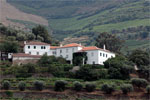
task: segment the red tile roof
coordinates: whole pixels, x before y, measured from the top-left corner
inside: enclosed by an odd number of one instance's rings
[[[84,47],[80,45],[82,44],[72,43],[70,44],[68,44],[61,47],[62,48],[75,47]]]
[[[50,46],[50,49],[55,49],[60,48],[60,46]]]
[[[22,53],[16,53],[12,55],[14,56],[12,57],[28,57],[39,58],[42,56],[38,55],[33,55]]]
[[[99,50],[99,48],[95,46],[91,46],[87,47],[85,47],[81,50],[83,51],[94,50]]]
[[[81,50],[79,52],[87,51],[94,50],[99,50],[107,52],[110,52],[109,50],[105,50],[97,47],[95,46],[88,46],[90,47],[85,47]],[[112,53],[113,52],[111,52],[111,53]]]
[[[50,44],[42,42],[36,41],[30,41],[32,42],[27,42],[26,45],[50,45]]]

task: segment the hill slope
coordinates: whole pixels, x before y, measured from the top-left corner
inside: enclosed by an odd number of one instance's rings
[[[6,2],[6,0],[0,0],[0,7],[1,11],[0,9],[1,15],[1,23],[2,23],[7,26],[10,25],[12,25],[20,27],[25,27],[24,24],[12,22],[11,20],[18,20],[27,21],[37,24],[42,24],[48,26],[48,21],[44,18],[43,18],[40,16],[35,15],[31,14],[28,14],[20,11],[13,6]]]
[[[49,29],[53,29],[53,33],[61,42],[64,38],[64,43],[70,42],[70,39],[73,43],[74,42],[76,38],[81,38],[79,42],[83,39],[85,44],[92,44],[95,37],[98,35],[97,32],[103,32],[105,31],[111,33],[115,30],[120,31],[124,30],[128,30],[128,28],[143,26],[143,27],[148,26],[150,26],[150,18],[149,14],[150,10],[149,8],[150,4],[150,1],[146,0],[7,0],[9,3],[13,5],[20,10],[26,13],[33,14],[44,17],[44,18],[48,20],[49,24]],[[128,40],[126,44],[130,44],[132,42],[133,45],[129,45],[129,46],[133,46],[137,39],[140,39],[138,38],[134,38],[135,41],[130,41],[130,39],[126,38],[124,38]],[[139,33],[139,31],[131,32],[133,31],[128,31],[128,35],[138,33],[137,35],[144,31],[142,29]],[[136,48],[145,46],[145,42],[141,42],[138,47],[136,44]],[[12,21],[20,23],[29,23],[31,22],[26,22],[18,20],[12,20]],[[123,32],[119,32],[118,36],[122,35],[121,36],[122,38],[127,37],[125,34],[120,34]],[[148,39],[142,39],[142,41],[146,41]]]

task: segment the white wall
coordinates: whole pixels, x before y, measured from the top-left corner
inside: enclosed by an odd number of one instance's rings
[[[78,51],[82,49],[81,47],[67,47],[65,48],[57,48],[56,51],[56,56],[58,57],[62,57],[66,59],[67,60],[71,61],[72,62],[73,57],[73,53]]]
[[[24,50],[25,54],[38,55],[44,55],[46,52],[48,56],[49,54],[50,56],[50,46],[48,45],[29,45],[25,45]],[[36,47],[34,50],[34,46]],[[30,48],[27,47],[30,46]],[[40,48],[43,47],[43,49]],[[45,50],[44,48],[45,46]]]
[[[88,60],[87,58],[87,64],[99,64],[98,57],[98,50],[90,50],[85,52],[87,52],[87,56]]]
[[[108,52],[100,50],[98,52],[99,57],[98,55],[99,63],[100,64],[104,65],[103,64],[103,62],[104,62],[110,58],[115,57],[115,54],[113,53]],[[107,54],[107,58],[106,56]]]
[[[87,64],[95,64],[93,63],[98,64],[99,64],[103,65],[103,61],[104,62],[110,58],[115,57],[115,54],[108,52],[100,50],[90,50],[85,52],[87,52],[88,61],[87,59]],[[101,52],[101,56],[100,54]],[[107,58],[106,56],[107,54]],[[104,56],[103,57],[103,55],[104,55]]]

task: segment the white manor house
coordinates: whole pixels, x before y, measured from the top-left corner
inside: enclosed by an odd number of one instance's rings
[[[49,44],[42,42],[35,42],[37,41],[26,42],[25,40],[24,45],[24,53],[21,53],[13,54],[12,59],[14,63],[20,64],[17,62],[27,61],[35,62],[33,61],[39,59],[40,59],[41,56],[45,54],[47,54],[49,56],[63,57],[64,58],[72,64],[73,58],[73,53],[82,52],[86,52],[87,54],[87,59],[86,64],[99,64],[103,65],[103,62],[110,58],[115,57],[115,53],[113,53],[108,50],[107,51],[104,44],[104,48],[102,49],[95,46],[91,46],[87,47],[80,45],[82,44],[73,43],[64,45],[56,46],[52,46]]]

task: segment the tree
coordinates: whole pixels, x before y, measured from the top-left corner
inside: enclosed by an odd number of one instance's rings
[[[132,52],[129,56],[129,60],[133,62],[137,65],[138,68],[141,68],[139,67],[143,65],[146,66],[150,64],[150,59],[149,61],[150,57],[149,54],[146,52],[142,50],[136,50],[132,51]]]
[[[106,32],[102,32],[104,33],[100,33],[100,34],[96,40],[96,44],[94,44],[98,47],[103,48],[104,45],[107,47],[105,48],[113,52],[120,52],[120,50],[124,42],[125,41],[121,40],[114,35],[109,34]]]
[[[109,78],[114,79],[126,79],[130,78],[129,75],[133,70],[133,68],[134,70],[133,63],[128,61],[127,59],[121,56],[117,56],[114,58],[109,59],[105,62],[104,63],[104,67],[107,68],[108,68],[108,70]]]
[[[17,53],[19,50],[19,46],[17,42],[13,41],[6,41],[0,45],[0,51],[10,53]]]
[[[39,35],[41,37],[44,39],[43,42],[51,43],[51,39],[47,29],[43,26],[39,25],[37,26],[32,29],[32,33],[36,36],[36,41]]]

